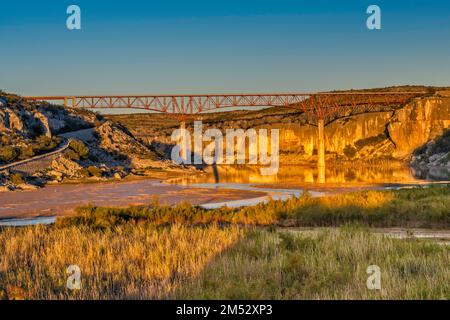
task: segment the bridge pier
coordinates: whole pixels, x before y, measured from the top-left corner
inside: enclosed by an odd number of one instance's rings
[[[181,145],[181,149],[180,156],[182,160],[183,158],[184,163],[188,163],[188,153],[187,138],[188,137],[184,136],[180,139],[182,139]],[[184,134],[186,131],[186,123],[183,119],[180,123],[180,128]]]
[[[318,123],[318,182],[321,183],[325,183],[325,171],[326,167],[325,154],[325,149],[324,124],[324,120],[319,118]]]
[[[66,97],[64,97],[64,107],[67,108],[68,106],[68,98]]]

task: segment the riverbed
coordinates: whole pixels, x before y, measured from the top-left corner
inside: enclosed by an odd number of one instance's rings
[[[276,176],[260,176],[258,168],[254,167],[222,166],[224,167],[207,167],[203,174],[195,173],[165,180],[153,179],[143,179],[132,181],[103,182],[86,184],[50,185],[37,190],[0,193],[0,225],[19,225],[52,223],[56,216],[72,215],[76,207],[89,204],[108,207],[124,207],[150,204],[156,197],[159,203],[170,205],[185,202],[211,209],[224,206],[235,207],[254,205],[271,200],[285,200],[291,197],[298,197],[306,189],[314,196],[372,189],[382,190],[404,188],[443,182],[417,178],[411,168],[406,167],[384,168],[327,168],[326,184],[317,184],[317,171],[313,168],[294,166],[282,166]]]

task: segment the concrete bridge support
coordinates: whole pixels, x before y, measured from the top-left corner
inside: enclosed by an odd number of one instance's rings
[[[181,146],[182,146],[180,154],[181,159],[183,159],[184,163],[188,163],[188,152],[187,137],[183,136],[185,137],[180,138],[182,139],[182,143]],[[186,132],[186,123],[185,121],[181,121],[180,124],[180,129],[184,132]]]
[[[325,158],[325,147],[324,124],[324,120],[319,118],[318,123],[318,182],[321,183],[325,183],[325,171],[326,167]]]
[[[76,104],[76,97],[64,97],[64,107],[69,107],[69,98],[71,101],[71,107],[74,108],[75,108]]]

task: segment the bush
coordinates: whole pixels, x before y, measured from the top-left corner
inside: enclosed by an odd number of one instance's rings
[[[89,166],[87,169],[88,173],[89,171],[90,176],[97,177],[101,177],[102,175],[102,173],[100,169],[94,166]]]
[[[149,206],[140,206],[125,208],[105,208],[91,206],[76,208],[77,216],[58,219],[58,226],[83,225],[98,228],[107,228],[129,223],[133,224],[146,222],[150,224],[159,225],[181,224],[186,225],[231,224],[257,226],[284,225],[303,227],[333,227],[354,224],[371,227],[385,227],[446,228],[450,223],[450,186],[436,186],[427,188],[418,188],[393,191],[367,191],[336,195],[319,198],[313,197],[306,191],[300,198],[292,198],[286,201],[271,201],[254,206],[239,208],[222,208],[209,210],[184,203],[173,206],[159,205],[156,200]]]
[[[350,145],[347,145],[344,149],[343,151],[345,156],[348,158],[353,158],[355,157],[357,153],[357,149],[354,147]]]
[[[2,146],[4,147],[0,147],[0,160],[4,162],[11,162],[15,160],[17,158],[18,154],[17,150],[14,147],[10,146]]]
[[[20,152],[19,159],[21,160],[28,159],[34,156],[35,154],[33,149],[32,146],[27,146],[20,148]]]
[[[68,159],[73,161],[77,161],[80,160],[80,156],[74,151],[71,149],[69,149],[64,153],[64,157]]]
[[[72,140],[69,145],[70,149],[77,154],[79,159],[85,159],[88,157],[89,153],[89,148],[80,140]]]
[[[24,179],[23,175],[17,172],[15,172],[10,175],[10,180],[14,185],[18,185],[23,184],[25,183],[25,179]]]
[[[51,151],[56,148],[59,144],[61,140],[60,139],[55,137],[51,138],[46,136],[39,136],[36,140],[35,144],[33,146],[33,150],[35,154],[38,154],[47,152]]]
[[[384,135],[383,133],[376,136],[374,136],[358,140],[354,144],[357,150],[360,150],[366,146],[372,146],[376,145],[381,142],[385,140],[386,138],[385,133]]]

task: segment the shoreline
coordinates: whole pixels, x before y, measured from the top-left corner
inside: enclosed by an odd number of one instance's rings
[[[306,190],[312,192],[314,196],[322,196],[361,191],[374,190],[391,190],[436,184],[449,184],[450,181],[415,180],[396,183],[328,183],[324,184],[310,183],[224,183],[174,183],[177,179],[187,177],[195,172],[183,170],[156,170],[148,170],[145,175],[134,175],[120,179],[67,181],[62,183],[48,184],[41,188],[34,190],[19,190],[7,192],[0,192],[0,221],[65,216],[73,214],[76,207],[90,204],[105,207],[123,207],[147,205],[157,198],[160,203],[170,205],[183,202],[187,202],[193,205],[201,205],[207,209],[211,209],[223,206],[236,207],[250,206],[273,199],[282,200],[288,197],[297,196]],[[198,171],[194,174],[203,175],[207,173]]]
[[[122,207],[148,205],[157,198],[160,203],[169,205],[184,202],[188,202],[194,205],[220,202],[224,201],[243,200],[267,196],[265,192],[207,188],[202,188],[165,184],[164,180],[148,178],[129,181],[115,181],[86,184],[74,184],[50,185],[40,189],[27,191],[17,191],[0,194],[0,221],[10,219],[21,219],[56,216],[63,216],[73,214],[76,207],[90,204],[108,207]]]

